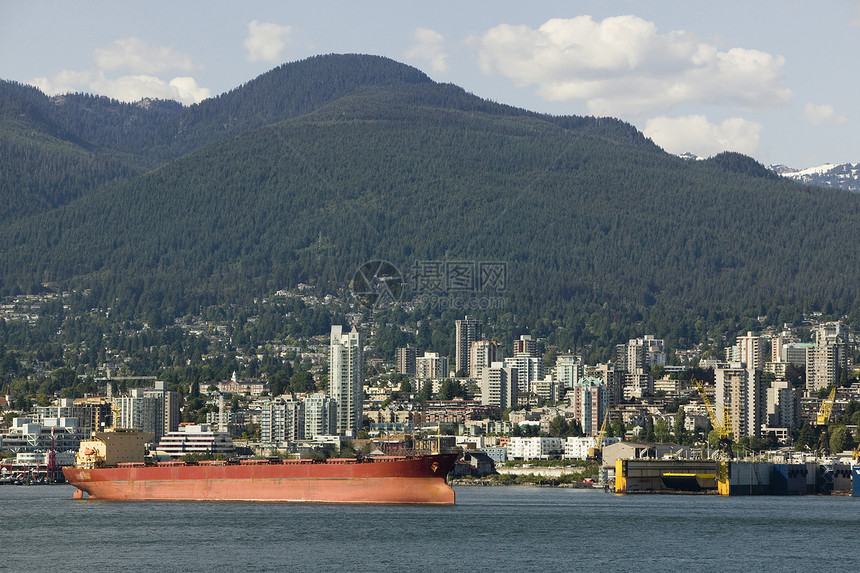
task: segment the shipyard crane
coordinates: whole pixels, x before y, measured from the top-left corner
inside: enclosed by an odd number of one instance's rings
[[[705,392],[703,381],[693,379],[697,387],[707,411],[713,428],[718,433],[718,446],[720,450],[731,456],[731,448],[733,441],[731,426],[728,409],[723,405],[721,419],[719,419],[715,410]]]
[[[829,422],[836,395],[837,388],[835,384],[834,384],[828,397],[822,403],[817,414],[816,423],[819,426],[826,426]]]
[[[588,457],[598,461],[602,461],[602,453],[603,441],[606,433],[609,414],[609,410],[607,407],[600,430],[595,439],[593,447],[589,451]]]

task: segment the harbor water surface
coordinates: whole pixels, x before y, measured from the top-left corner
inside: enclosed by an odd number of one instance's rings
[[[618,496],[593,490],[525,487],[458,487],[456,505],[442,507],[246,503],[126,502],[74,501],[72,486],[1,486],[0,491],[0,571],[381,571],[632,571],[795,571],[860,569],[860,553],[855,549],[860,533],[860,499],[843,497],[746,497],[627,495]]]

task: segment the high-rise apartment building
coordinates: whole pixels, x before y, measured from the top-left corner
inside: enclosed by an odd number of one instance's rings
[[[814,392],[838,382],[842,371],[848,367],[849,340],[847,329],[839,322],[831,322],[819,326],[814,332],[815,346],[807,349],[806,370],[806,383],[807,390]]]
[[[301,440],[305,437],[304,433],[305,425],[304,402],[297,400],[276,398],[273,400],[267,401],[262,405],[260,413],[260,429],[262,442],[274,443]]]
[[[144,390],[144,396],[148,398],[155,398],[158,402],[158,409],[157,416],[159,420],[159,427],[155,430],[156,435],[154,439],[157,441],[167,434],[178,430],[180,418],[179,396],[176,391],[168,390],[164,381],[156,381],[153,389]]]
[[[525,354],[534,357],[539,357],[538,346],[537,342],[533,340],[531,335],[521,335],[518,340],[514,340],[514,354]]]
[[[609,396],[603,380],[599,378],[587,376],[576,382],[572,389],[568,391],[567,397],[574,412],[574,418],[579,422],[584,433],[589,436],[598,436],[604,418],[609,408]]]
[[[534,357],[528,354],[517,354],[516,356],[503,359],[504,366],[517,369],[518,375],[519,393],[523,395],[529,392],[531,382],[544,378],[544,367],[542,358]]]
[[[481,387],[481,404],[497,406],[503,410],[514,407],[518,404],[518,373],[515,368],[507,367],[501,362],[494,362],[489,367],[484,369],[480,383]]]
[[[566,388],[570,389],[583,375],[583,362],[581,356],[570,354],[557,355],[554,377]]]
[[[469,369],[469,378],[481,379],[484,369],[488,367],[494,362],[503,360],[503,350],[495,341],[479,340],[472,343],[470,354]]]
[[[439,353],[429,352],[425,352],[423,356],[416,358],[416,377],[420,379],[436,379],[448,377],[449,372],[449,362],[447,357],[440,356]]]
[[[312,439],[316,436],[327,435],[331,435],[336,432],[337,410],[337,404],[328,394],[322,393],[315,393],[304,399],[304,435],[306,439]]]
[[[329,376],[329,392],[337,407],[336,433],[344,436],[355,437],[361,425],[362,419],[363,387],[362,370],[363,364],[361,338],[354,326],[349,333],[344,334],[342,325],[332,325],[330,341]]]
[[[416,376],[416,367],[417,349],[410,345],[405,346],[407,347],[397,347],[396,366],[397,373],[409,376]]]
[[[627,344],[616,345],[616,369],[625,371],[632,374],[646,374],[656,365],[665,365],[666,359],[664,343],[663,339],[655,339],[653,335],[647,335],[643,337],[629,340]]]
[[[748,331],[745,336],[738,336],[735,345],[727,349],[727,354],[726,359],[731,363],[739,362],[745,364],[747,368],[758,370],[764,370],[764,366],[770,353],[769,339],[754,334]]]
[[[471,347],[474,342],[483,338],[483,334],[482,323],[478,320],[467,315],[464,319],[455,321],[455,370],[458,374],[461,370],[468,372]]]
[[[145,395],[143,389],[131,389],[126,396],[112,397],[114,417],[114,425],[118,428],[135,429],[141,432],[153,433],[158,441],[163,434],[163,421],[160,415],[162,411],[162,404],[159,398]]]
[[[720,364],[714,371],[716,388],[715,399],[716,416],[721,420],[723,408],[727,409],[730,419],[731,428],[735,440],[743,436],[760,437],[762,423],[765,422],[766,396],[761,384],[761,371],[750,368],[746,368],[744,363]]]

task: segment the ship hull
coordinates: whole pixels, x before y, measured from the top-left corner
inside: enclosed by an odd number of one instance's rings
[[[317,503],[454,504],[454,491],[446,482],[446,477],[457,457],[453,453],[423,456],[364,459],[336,459],[319,462],[308,460],[258,460],[235,463],[218,462],[139,464],[122,464],[118,467],[89,469],[77,468],[63,468],[66,480],[77,487],[76,497],[82,497],[85,492],[89,498],[111,500],[313,502]]]

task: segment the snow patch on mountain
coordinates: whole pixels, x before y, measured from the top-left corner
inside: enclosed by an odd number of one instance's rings
[[[847,163],[843,164],[828,164],[802,169],[796,169],[781,165],[771,165],[770,169],[780,175],[805,184],[823,187],[844,189],[855,192],[860,192],[860,163],[856,164]]]

